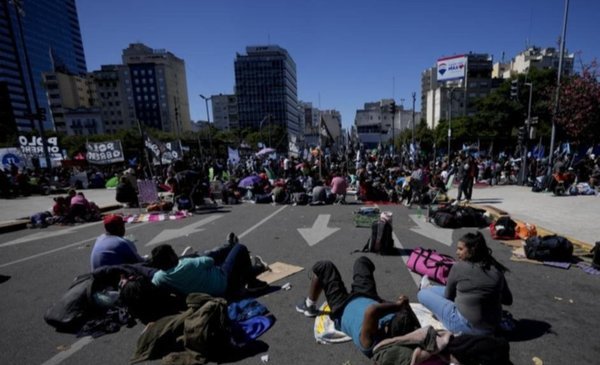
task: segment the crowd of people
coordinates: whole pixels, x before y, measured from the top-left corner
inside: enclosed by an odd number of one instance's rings
[[[508,344],[502,337],[503,305],[511,305],[513,300],[505,274],[509,270],[495,259],[482,234],[478,232],[465,234],[456,242],[457,261],[450,271],[446,286],[435,285],[423,278],[416,299],[446,327],[444,331],[421,328],[408,304],[410,299],[403,294],[394,300],[385,300],[379,296],[374,278],[375,262],[366,256],[359,257],[354,264],[353,282],[348,292],[335,263],[325,260],[314,264],[307,295],[296,306],[296,310],[309,317],[321,314],[316,305],[322,293],[331,309],[330,315],[337,329],[348,335],[363,354],[379,363],[397,363],[418,364],[434,355],[447,363],[461,363],[475,359],[483,364],[510,364]],[[116,195],[117,201],[137,206],[137,179],[154,178],[157,188],[172,192],[176,205],[190,209],[220,199],[228,205],[247,200],[256,203],[289,204],[345,204],[348,192],[353,191],[361,201],[386,201],[410,204],[426,204],[440,198],[453,181],[458,181],[458,199],[471,200],[475,182],[499,183],[506,172],[502,163],[461,152],[450,163],[443,159],[433,162],[417,161],[384,155],[359,153],[352,162],[343,156],[313,157],[307,159],[250,157],[236,164],[215,160],[201,161],[194,159],[176,162],[151,172],[142,168],[128,168],[114,174],[117,179]],[[130,265],[142,267],[141,275],[129,275],[125,269],[114,288],[121,302],[146,323],[183,308],[186,295],[199,292],[233,301],[266,288],[268,284],[256,278],[268,265],[256,260],[234,234],[230,234],[226,244],[206,252],[193,252],[188,248],[178,255],[171,245],[157,245],[147,257],[139,255],[134,242],[125,237],[125,223],[121,216],[109,215],[104,218],[105,233],[96,240],[90,258],[91,271]],[[81,193],[69,190],[69,198],[57,198],[55,214],[73,220],[89,211],[89,204]],[[95,299],[100,303],[110,303],[116,297],[101,292]],[[590,155],[588,160],[595,164],[586,177],[593,178],[598,161]],[[554,168],[564,170],[562,158]]]

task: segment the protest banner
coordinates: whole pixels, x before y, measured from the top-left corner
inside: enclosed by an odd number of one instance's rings
[[[87,154],[86,155],[87,161],[92,164],[109,164],[124,161],[124,156],[120,140],[115,141],[95,142],[87,142],[86,145]]]

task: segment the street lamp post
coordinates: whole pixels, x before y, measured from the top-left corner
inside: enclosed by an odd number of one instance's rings
[[[208,101],[212,99],[212,97],[205,97],[205,96],[201,94],[199,95],[203,100],[204,98],[206,109],[209,137],[209,147],[212,154],[212,138],[211,134],[212,134],[211,130],[210,115],[208,105]]]
[[[412,143],[414,147],[415,139],[415,106],[416,96],[416,92],[413,92],[412,95]]]
[[[455,89],[455,87],[453,87],[448,90],[449,97],[448,108],[448,131],[447,135],[448,143],[448,162],[450,165],[451,159],[451,127],[452,113],[453,93]]]
[[[548,162],[548,168],[547,175],[549,176],[552,172],[552,164],[554,148],[556,129],[555,121],[559,110],[559,101],[561,84],[561,80],[563,65],[564,54],[565,50],[566,32],[568,16],[569,0],[565,0],[562,35],[560,39],[560,50],[558,67],[557,76],[557,81],[552,120],[551,139],[549,155]]]
[[[526,122],[525,129],[525,137],[521,146],[522,150],[521,157],[522,161],[521,172],[521,184],[525,185],[526,181],[527,157],[527,142],[526,142],[529,137],[531,125],[532,94],[533,85],[530,81],[530,83],[525,83],[525,85],[529,87],[529,92],[528,109]]]

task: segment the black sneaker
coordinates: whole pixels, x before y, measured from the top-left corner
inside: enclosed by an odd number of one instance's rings
[[[320,314],[315,305],[309,306],[306,305],[306,300],[307,299],[303,298],[300,303],[297,304],[295,308],[299,312],[304,314],[305,316],[310,317],[315,317]]]
[[[269,284],[266,282],[255,278],[255,279],[251,280],[246,286],[246,291],[253,293],[258,292],[265,289],[269,287]]]

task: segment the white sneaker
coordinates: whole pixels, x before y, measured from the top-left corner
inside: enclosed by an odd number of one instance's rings
[[[432,285],[431,282],[427,276],[423,276],[420,283],[419,288],[421,290],[425,289],[431,286]]]

